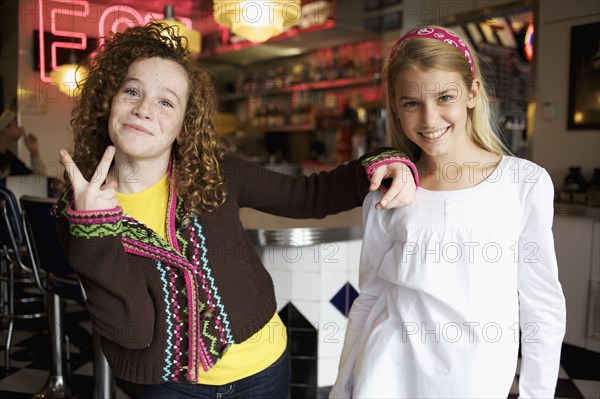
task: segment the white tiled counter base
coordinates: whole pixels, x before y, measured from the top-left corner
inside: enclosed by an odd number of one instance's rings
[[[330,302],[340,290],[344,290],[348,283],[352,286],[354,290],[358,290],[358,275],[361,240],[317,244],[308,246],[265,246],[258,249],[263,262],[273,279],[279,312],[290,303],[304,316],[317,332],[317,368],[316,382],[318,387],[331,386],[335,380],[347,323],[346,315]]]

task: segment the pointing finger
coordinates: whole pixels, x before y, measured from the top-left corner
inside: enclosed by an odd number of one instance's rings
[[[115,154],[115,147],[111,146],[108,146],[105,151],[95,171],[93,176],[90,181],[90,185],[100,188],[106,179],[111,164]]]
[[[59,152],[60,162],[65,168],[67,174],[71,183],[76,191],[82,188],[87,182],[72,159],[68,151],[61,149]]]

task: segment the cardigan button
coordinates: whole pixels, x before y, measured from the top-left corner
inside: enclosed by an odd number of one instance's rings
[[[213,319],[214,317],[214,312],[209,309],[208,309],[204,311],[201,316],[203,321],[209,321]]]
[[[182,219],[181,224],[181,228],[185,229],[189,227],[192,223],[192,219],[190,216],[186,216]]]

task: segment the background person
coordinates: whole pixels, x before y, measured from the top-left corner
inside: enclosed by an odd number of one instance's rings
[[[6,183],[6,177],[16,175],[28,175],[37,172],[43,172],[44,165],[39,156],[39,144],[36,136],[30,133],[26,133],[24,128],[18,125],[17,117],[17,113],[8,107],[0,115],[0,186],[5,187]],[[32,169],[25,165],[10,149],[11,145],[19,140],[22,136],[25,144],[30,153]]]

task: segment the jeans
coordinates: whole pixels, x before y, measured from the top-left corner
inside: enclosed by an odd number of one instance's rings
[[[147,386],[140,399],[222,399],[287,399],[290,388],[290,363],[288,354],[285,350],[278,360],[261,372],[231,383],[219,386],[173,382],[168,382]]]

